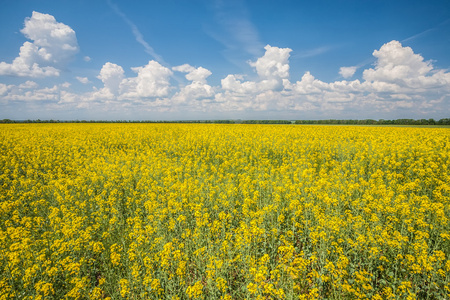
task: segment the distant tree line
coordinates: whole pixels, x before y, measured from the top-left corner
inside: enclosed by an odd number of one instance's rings
[[[291,124],[294,122],[287,120],[243,120],[239,123],[246,124]]]
[[[321,120],[298,120],[294,121],[290,120],[171,120],[173,121],[153,120],[88,120],[48,120],[16,120],[6,119],[0,120],[0,123],[197,123],[220,124],[321,124],[360,125],[450,125],[450,118],[444,118],[437,121],[433,119],[405,119],[387,120],[381,119],[377,120],[369,119],[358,120],[354,119],[342,120],[335,119]]]
[[[337,120],[333,119],[327,120],[299,120],[295,121],[295,124],[332,124],[355,125],[450,125],[450,118],[444,118],[437,121],[433,119],[417,119],[419,120],[411,119],[405,119],[387,120],[381,119],[377,121],[372,119],[355,120],[349,119],[351,120]]]

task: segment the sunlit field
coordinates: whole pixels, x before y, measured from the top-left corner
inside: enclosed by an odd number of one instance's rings
[[[450,297],[450,129],[437,128],[277,125],[149,124],[4,124],[0,129],[0,299],[367,299],[445,299]]]

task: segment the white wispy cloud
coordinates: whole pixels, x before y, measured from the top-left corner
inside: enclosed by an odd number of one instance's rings
[[[215,24],[205,24],[204,29],[205,33],[223,45],[226,48],[223,52],[224,56],[232,63],[238,64],[236,57],[240,57],[244,54],[252,56],[258,56],[262,54],[262,49],[264,45],[260,40],[260,36],[256,26],[252,23],[248,12],[244,2],[237,0],[232,0],[226,1],[216,0],[212,2],[212,8],[214,16]]]
[[[438,29],[444,25],[449,23],[450,21],[450,19],[448,19],[431,28],[425,30],[419,33],[413,35],[409,37],[402,40],[401,42],[403,43],[411,41],[421,37],[425,36],[430,33],[437,30]]]
[[[312,49],[304,50],[296,52],[293,56],[293,58],[308,58],[317,56],[325,53],[328,52],[334,48],[331,46],[322,46]]]
[[[150,55],[157,61],[162,64],[166,65],[165,61],[164,60],[161,55],[157,54],[155,50],[146,42],[142,34],[139,30],[137,26],[121,11],[117,5],[111,2],[111,0],[107,0],[108,5],[110,6],[117,15],[121,17],[130,28],[137,42],[143,46],[144,47],[144,51]]]

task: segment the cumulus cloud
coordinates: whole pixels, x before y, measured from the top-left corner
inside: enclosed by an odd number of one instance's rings
[[[59,76],[60,72],[60,68],[64,67],[74,56],[79,50],[76,36],[74,30],[68,26],[59,22],[51,15],[33,11],[32,16],[25,19],[24,28],[20,31],[23,35],[33,42],[26,41],[20,48],[19,56],[14,59],[12,63],[0,62],[0,75],[6,75],[26,77],[36,77]]]
[[[308,71],[302,76],[301,80],[293,84],[290,83],[289,80],[284,80],[283,82],[285,90],[291,90],[298,94],[305,95],[309,95],[321,93],[325,91],[330,89],[328,84],[317,79],[312,75]]]
[[[241,98],[245,95],[255,95],[270,90],[279,90],[282,86],[282,81],[288,77],[289,77],[289,54],[292,50],[288,48],[280,48],[267,45],[265,48],[265,54],[254,62],[248,62],[250,66],[254,67],[259,79],[255,81],[245,81],[243,75],[235,74],[230,74],[221,80],[221,86],[224,91],[224,94],[218,97],[223,101],[223,95],[236,99],[236,97]]]
[[[450,91],[450,73],[443,70],[436,70],[430,61],[424,61],[424,58],[419,54],[414,53],[410,47],[403,47],[400,42],[394,40],[383,45],[379,50],[375,50],[373,54],[377,59],[375,63],[375,67],[363,71],[363,78],[367,84],[368,90],[372,92],[405,95],[410,95],[420,96],[424,99],[436,97],[441,94],[448,94]],[[395,97],[387,97],[385,98],[398,99]]]
[[[347,78],[349,78],[353,76],[357,69],[356,65],[351,67],[341,67],[339,73],[342,77]]]
[[[268,90],[275,89],[278,87],[279,83],[276,79],[267,79],[255,82],[256,81],[243,81],[244,77],[240,75],[228,75],[227,77],[221,80],[221,85],[223,90],[243,94],[256,94]]]
[[[9,86],[5,84],[1,83],[0,84],[0,96],[4,96],[7,95],[7,94],[9,90]]]
[[[173,67],[172,70],[185,73],[189,73],[195,70],[195,67],[192,66],[188,64],[184,64],[182,65]]]
[[[109,62],[105,63],[102,67],[97,78],[102,81],[104,87],[93,87],[93,91],[82,94],[76,94],[69,91],[61,92],[61,98],[59,103],[77,103],[77,107],[85,108],[90,107],[96,103],[105,103],[114,106],[114,103],[123,103],[120,105],[128,105],[133,102],[137,103],[150,98],[153,101],[167,96],[171,89],[170,82],[171,70],[152,60],[147,65],[138,67],[131,68],[137,75],[134,77],[126,77],[122,66]],[[199,97],[206,94],[212,94],[212,90],[207,89],[206,92],[202,92],[200,88],[193,83],[193,85],[185,87],[187,96]],[[85,83],[91,82],[85,77],[76,77],[80,82]]]
[[[96,77],[99,79],[104,83],[104,87],[111,93],[115,95],[117,95],[119,91],[119,86],[122,81],[124,77],[124,71],[122,67],[118,65],[113,63],[108,62],[106,63],[105,63],[100,71],[99,75]]]
[[[211,99],[215,94],[214,88],[207,84],[197,81],[193,81],[192,83],[181,88],[179,92],[175,93],[175,94],[171,99],[174,104],[179,104],[183,103],[185,105],[190,105],[191,110],[198,106],[195,102],[199,102],[199,100]]]
[[[423,76],[430,72],[433,68],[431,62],[425,62],[422,56],[414,53],[410,47],[403,47],[399,41],[392,41],[383,45],[380,49],[373,52],[373,56],[377,58],[376,64],[374,69],[368,69],[363,72],[363,78],[367,81],[372,82],[376,81],[398,83],[403,84],[406,80]]]
[[[188,64],[184,64],[182,65],[173,67],[172,70],[184,73],[188,73],[185,76],[187,80],[192,81],[191,83],[181,88],[179,92],[175,93],[173,99],[175,103],[186,103],[192,100],[198,100],[210,98],[214,96],[214,88],[208,84],[206,79],[212,74],[208,69],[201,67],[196,68]]]
[[[172,70],[180,72],[187,73],[185,77],[186,77],[187,80],[199,82],[204,83],[206,83],[206,78],[210,76],[213,73],[207,69],[202,67],[196,68],[188,64],[184,64],[184,65],[173,67]]]
[[[289,48],[281,49],[276,47],[266,46],[266,54],[250,64],[254,67],[260,78],[260,81],[245,81],[244,76],[234,75],[227,75],[221,82],[222,91],[216,95],[216,100],[222,104],[222,108],[232,110],[247,109],[281,111],[314,111],[322,113],[328,112],[363,111],[386,113],[402,108],[409,108],[417,113],[422,109],[431,109],[433,105],[426,105],[431,101],[436,104],[441,103],[450,97],[450,73],[443,70],[434,70],[431,63],[424,61],[422,56],[413,52],[411,48],[402,46],[398,41],[393,41],[383,45],[380,49],[373,52],[376,62],[374,67],[365,70],[363,74],[363,82],[358,79],[352,81],[342,80],[328,83],[315,78],[310,72],[306,72],[299,81],[293,82],[289,79]],[[340,68],[340,74],[345,78],[353,77],[358,66]],[[281,79],[282,85],[280,90],[277,83]]]
[[[26,82],[19,85],[18,86],[19,88],[24,89],[34,89],[38,88],[39,85],[36,82],[32,81],[26,81]]]
[[[10,85],[0,84],[0,100],[12,101],[17,100],[50,100],[68,107],[116,109],[118,111],[136,108],[156,112],[175,112],[186,113],[190,111],[203,112],[228,113],[232,116],[236,113],[258,112],[283,113],[295,114],[303,112],[308,113],[308,118],[320,117],[331,118],[388,118],[391,112],[393,117],[400,112],[419,117],[425,114],[441,115],[450,113],[450,73],[445,70],[437,70],[419,54],[395,41],[391,41],[373,52],[376,61],[373,66],[364,70],[362,77],[354,80],[322,81],[309,72],[298,75],[289,75],[289,60],[291,49],[274,47],[267,45],[262,56],[249,63],[254,69],[257,75],[250,80],[248,75],[240,74],[231,74],[224,76],[218,86],[210,86],[207,81],[212,72],[204,68],[184,64],[170,69],[153,60],[142,66],[130,69],[137,74],[133,77],[126,77],[122,67],[109,61],[100,69],[98,77],[104,85],[82,94],[71,92],[68,86],[61,85],[48,88],[41,88],[33,81],[27,81],[19,85]],[[178,87],[172,86],[170,80],[174,72],[185,73],[188,83]],[[353,77],[357,66],[341,68],[340,73],[345,78]],[[87,77],[78,77],[79,82],[87,81]]]
[[[0,85],[0,95],[2,95],[1,100],[12,101],[58,101],[60,88],[57,84],[52,87],[38,88],[38,86],[34,84],[28,84],[26,85],[7,85],[2,88]]]
[[[171,70],[163,66],[159,63],[151,59],[147,65],[140,67],[131,68],[137,75],[136,77],[128,78],[122,81],[121,86],[121,93],[122,98],[146,98],[167,96],[170,90],[170,76],[173,74]]]
[[[86,84],[90,82],[88,78],[86,77],[81,77],[77,76],[76,79],[80,82],[84,84]]]
[[[256,69],[257,74],[262,78],[285,78],[289,77],[289,64],[288,62],[292,49],[286,48],[282,48],[274,47],[267,45],[263,48],[266,50],[265,54],[254,62],[250,62],[249,64]]]

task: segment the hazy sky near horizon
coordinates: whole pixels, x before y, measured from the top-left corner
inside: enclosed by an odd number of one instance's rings
[[[348,119],[449,118],[450,112],[450,1],[397,0],[300,1],[296,0],[183,0],[147,1],[99,0],[93,1],[1,0],[0,23],[0,119],[117,120],[235,119]]]

